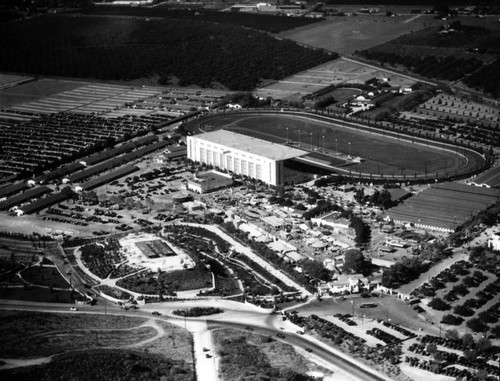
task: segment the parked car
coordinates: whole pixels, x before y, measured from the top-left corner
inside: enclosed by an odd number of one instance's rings
[[[74,307],[72,307],[71,306],[70,311],[78,311],[78,308]]]

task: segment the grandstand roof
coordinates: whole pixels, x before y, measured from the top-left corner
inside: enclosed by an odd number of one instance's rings
[[[195,136],[197,138],[214,143],[226,146],[230,148],[242,151],[247,151],[253,154],[277,161],[289,159],[307,154],[308,152],[294,148],[245,135],[226,130],[218,130]]]

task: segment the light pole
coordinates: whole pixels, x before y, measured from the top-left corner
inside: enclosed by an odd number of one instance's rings
[[[286,127],[286,141],[287,145],[289,141],[288,128],[289,127]]]
[[[348,142],[349,150],[349,158],[351,155],[351,142]]]
[[[298,145],[300,148],[300,129],[298,129]]]
[[[338,156],[338,140],[336,137],[335,141],[336,145],[335,156]]]
[[[314,151],[313,142],[313,136],[312,132],[310,132],[311,146],[311,150]]]
[[[327,152],[325,150],[325,137],[323,134],[322,138],[323,142],[323,153]]]

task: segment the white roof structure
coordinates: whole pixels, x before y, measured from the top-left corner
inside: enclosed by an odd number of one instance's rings
[[[256,155],[277,161],[289,159],[307,154],[308,152],[276,143],[271,142],[226,130],[215,130],[217,131],[208,132],[201,135],[196,135],[196,137],[204,140],[210,142],[226,146],[230,148],[242,151],[249,151]]]

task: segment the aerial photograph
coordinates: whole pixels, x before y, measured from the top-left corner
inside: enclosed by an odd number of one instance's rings
[[[0,381],[500,381],[500,0],[240,0],[0,0]]]

